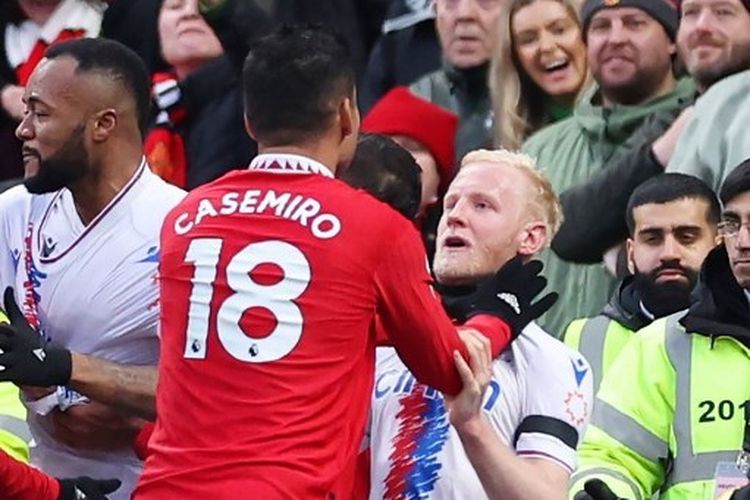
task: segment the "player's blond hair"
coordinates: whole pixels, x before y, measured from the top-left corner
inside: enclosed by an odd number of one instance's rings
[[[561,205],[548,177],[538,170],[534,159],[523,153],[503,149],[493,150],[480,149],[466,153],[461,162],[461,170],[472,163],[490,163],[502,168],[510,166],[526,174],[531,181],[532,186],[531,193],[531,198],[527,200],[532,211],[547,227],[547,245],[549,245],[562,224],[563,216]]]

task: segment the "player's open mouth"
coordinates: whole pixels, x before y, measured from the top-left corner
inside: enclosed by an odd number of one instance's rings
[[[468,241],[460,237],[456,236],[450,236],[444,239],[443,246],[447,248],[464,248],[469,246]]]

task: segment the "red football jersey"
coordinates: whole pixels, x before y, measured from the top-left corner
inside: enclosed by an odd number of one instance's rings
[[[422,243],[413,225],[390,207],[334,178],[325,166],[304,157],[289,155],[261,155],[252,162],[250,170],[232,173],[192,192],[167,216],[162,230],[160,272],[162,345],[157,396],[158,417],[145,468],[134,497],[145,499],[345,498],[351,492],[355,458],[364,432],[373,380],[375,335],[372,326],[376,313],[400,355],[421,382],[453,394],[462,387],[451,353],[464,348],[432,287]],[[510,332],[504,322],[484,318],[470,324],[494,339],[496,352]]]

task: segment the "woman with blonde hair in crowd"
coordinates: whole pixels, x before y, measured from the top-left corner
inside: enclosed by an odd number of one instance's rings
[[[498,45],[493,53],[490,75],[490,86],[496,125],[495,140],[497,146],[513,150],[519,149],[526,138],[546,125],[570,115],[577,97],[588,81],[586,53],[578,12],[580,0],[508,0],[500,15]]]

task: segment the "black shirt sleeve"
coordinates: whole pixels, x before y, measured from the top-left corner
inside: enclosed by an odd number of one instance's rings
[[[585,183],[566,190],[560,196],[565,220],[552,243],[552,248],[562,259],[578,263],[598,263],[608,249],[623,241],[628,234],[625,218],[627,204],[632,191],[645,180],[664,172],[664,168],[654,156],[651,148],[654,141],[666,131],[679,114],[691,102],[685,102],[683,106],[673,110],[659,112],[649,117],[629,138],[618,153],[605,163],[602,169]]]

